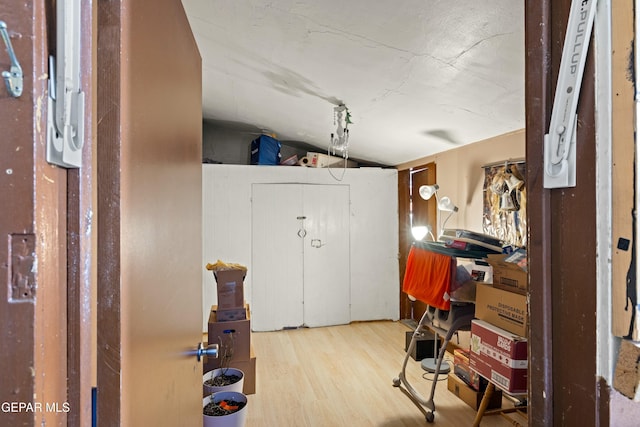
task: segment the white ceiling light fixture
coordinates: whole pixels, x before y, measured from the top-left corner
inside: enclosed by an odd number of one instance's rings
[[[349,131],[348,127],[351,123],[351,116],[349,110],[343,103],[334,108],[334,123],[337,127],[335,133],[331,133],[329,149],[329,155],[339,155],[347,159],[348,157]]]

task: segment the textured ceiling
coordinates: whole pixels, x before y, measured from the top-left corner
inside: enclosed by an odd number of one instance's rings
[[[333,107],[343,102],[351,113],[349,153],[351,157],[383,164],[394,165],[516,130],[524,128],[524,0],[467,0],[445,1],[417,0],[305,0],[301,1],[287,0],[182,0],[202,57],[203,71],[203,118],[254,126],[276,133],[278,140],[304,142],[326,151],[330,133],[335,132]]]

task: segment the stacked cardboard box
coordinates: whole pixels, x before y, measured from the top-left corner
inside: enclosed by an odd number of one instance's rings
[[[204,373],[220,367],[223,363],[227,366],[239,369],[244,372],[244,394],[255,394],[256,384],[256,357],[251,344],[251,336],[249,306],[245,305],[244,309],[246,314],[245,318],[241,320],[225,321],[218,321],[217,314],[218,307],[214,305],[211,310],[208,323],[208,344],[219,344],[218,358],[206,358],[204,365]]]
[[[241,269],[223,269],[214,272],[217,284],[218,305],[212,306],[208,322],[208,344],[218,344],[218,358],[205,358],[204,373],[222,366],[234,367],[244,372],[244,385],[243,390],[244,394],[253,394],[256,390],[256,358],[251,343],[250,311],[248,305],[244,302],[243,282],[246,271]]]
[[[475,410],[479,408],[481,402],[483,397],[483,393],[468,386],[463,380],[453,373],[448,374],[448,390],[449,390]],[[502,407],[502,390],[497,390],[492,394],[488,405],[486,409],[497,409]]]
[[[475,317],[488,322],[505,330],[524,337],[527,333],[528,323],[527,296],[497,288],[493,284],[479,284],[476,287]]]
[[[522,295],[526,295],[528,290],[528,276],[526,268],[526,253],[519,250],[511,254],[491,254],[487,256],[488,263],[492,266],[493,274],[493,286],[497,288],[517,293]]]
[[[214,271],[214,275],[216,280],[217,294],[217,321],[238,320],[246,319],[244,307],[244,278],[247,271],[240,269],[222,269]]]
[[[492,382],[496,386],[511,394],[523,394],[527,392],[527,371],[528,363],[527,346],[528,318],[527,295],[527,274],[521,252],[510,255],[488,255],[488,261],[493,269],[493,284],[478,284],[476,288],[476,301],[475,314],[476,320],[472,321],[470,363],[471,369]]]
[[[527,392],[527,369],[528,365],[527,354],[527,340],[484,321],[476,319],[472,321],[472,328],[470,362],[471,369],[488,379],[495,385],[512,394],[523,394]]]
[[[469,357],[469,350],[459,348],[454,349],[454,374],[458,376],[463,381],[472,388],[477,391],[484,391],[487,384],[487,380],[483,378],[476,372],[471,369]]]

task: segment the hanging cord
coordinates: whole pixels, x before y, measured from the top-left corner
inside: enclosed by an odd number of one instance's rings
[[[327,152],[328,157],[335,156],[337,151],[341,151],[343,159],[343,168],[340,177],[336,176],[331,170],[332,169],[330,165],[327,166],[330,174],[336,181],[343,181],[347,169],[349,134],[349,124],[351,124],[351,113],[344,103],[334,107],[334,125],[337,125],[337,129],[336,134],[332,133],[329,146]],[[343,123],[343,112],[344,114],[344,126]]]
[[[330,164],[327,168],[328,169],[330,174],[334,179],[338,181],[342,181],[344,178],[346,172],[347,166],[348,155],[345,152],[345,156],[344,158],[342,172],[338,178],[331,170],[332,168]],[[328,154],[330,157],[330,150],[328,150]]]

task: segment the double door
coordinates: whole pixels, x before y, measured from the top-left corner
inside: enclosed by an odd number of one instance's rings
[[[251,284],[252,329],[256,331],[266,331],[305,326],[312,327],[346,324],[350,322],[349,197],[349,187],[344,185],[285,184],[253,184],[252,189],[252,268]]]

